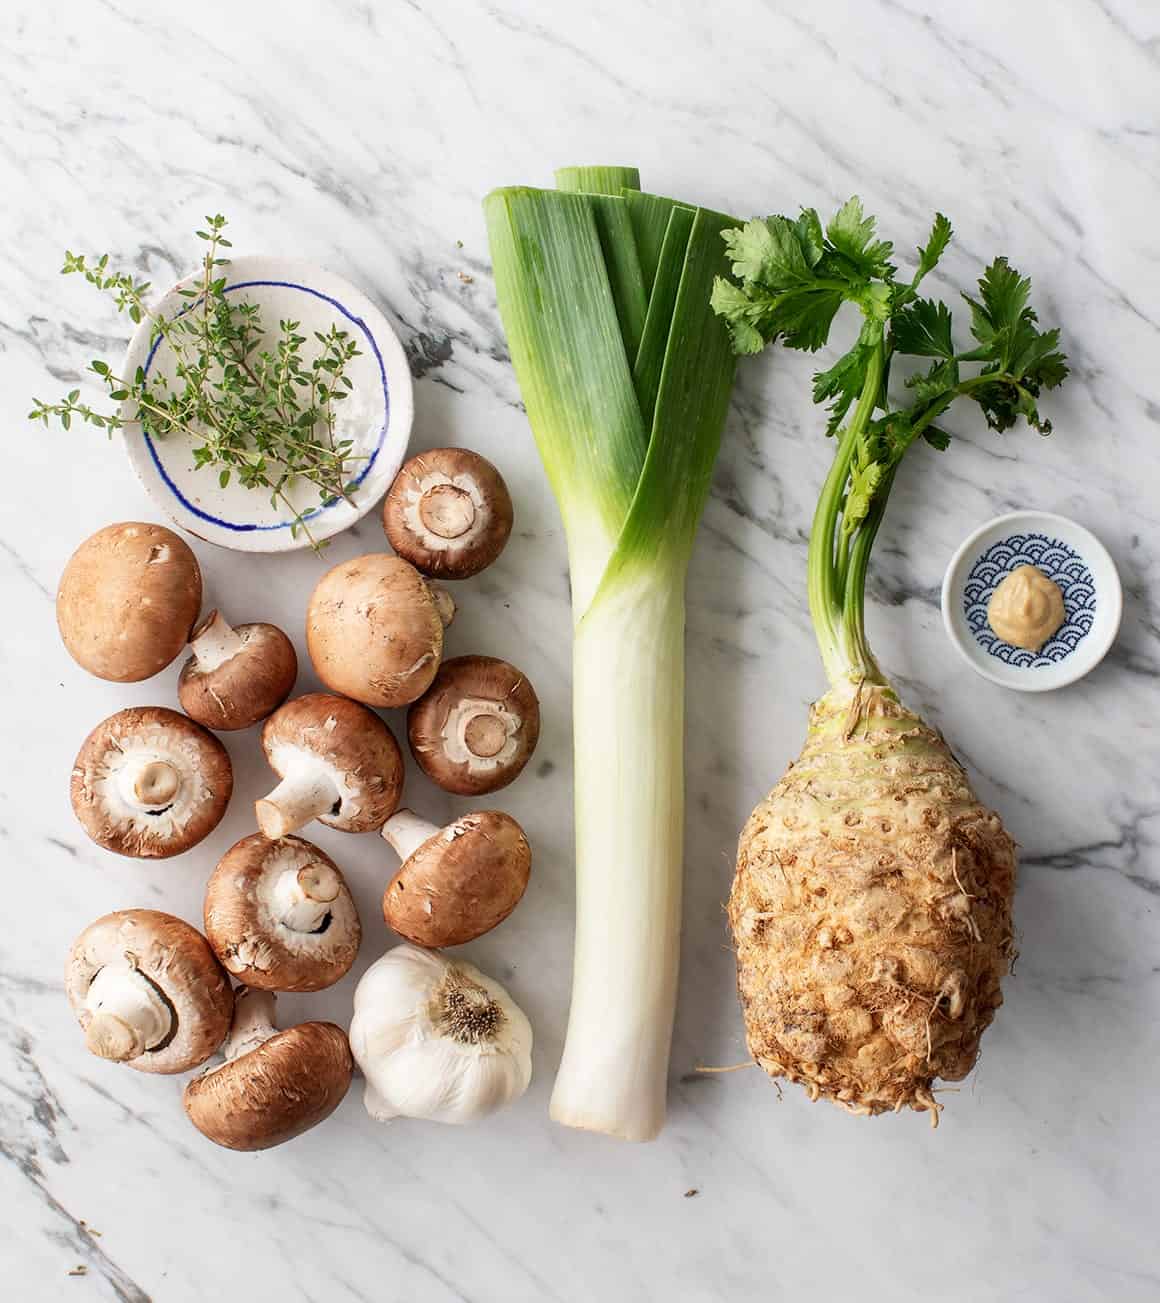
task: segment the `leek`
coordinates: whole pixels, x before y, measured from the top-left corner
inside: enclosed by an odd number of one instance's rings
[[[574,628],[574,722],[577,906],[573,993],[565,1046],[550,1109],[556,1121],[636,1140],[653,1138],[662,1126],[678,974],[683,829],[684,589],[688,562],[725,422],[735,365],[727,331],[709,306],[713,281],[727,266],[722,235],[735,219],[640,191],[635,168],[570,168],[557,173],[558,189],[506,188],[493,192],[484,204],[501,316],[532,429],[564,522],[570,564]]]

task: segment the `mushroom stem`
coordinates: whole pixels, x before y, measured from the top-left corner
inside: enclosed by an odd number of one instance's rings
[[[236,992],[233,1020],[227,1037],[220,1051],[227,1063],[252,1052],[276,1034],[275,1013],[275,996],[273,992],[246,987],[239,987]]]
[[[150,759],[141,755],[131,757],[120,772],[120,783],[123,795],[129,805],[142,810],[156,810],[171,804],[181,788],[181,775],[177,768],[166,760]]]
[[[199,669],[207,673],[215,670],[240,652],[244,645],[244,640],[228,623],[216,608],[209,613],[191,635],[190,646]]]
[[[288,929],[301,933],[314,933],[320,928],[341,888],[340,878],[332,867],[321,862],[313,862],[298,869],[286,868],[274,882],[272,894],[272,912]]]
[[[428,582],[428,588],[441,621],[445,628],[451,624],[456,614],[457,607],[454,599],[446,589],[436,584]]]
[[[320,767],[304,767],[291,770],[267,797],[257,802],[255,808],[257,821],[262,834],[273,841],[286,836],[319,816],[331,812],[341,800],[342,795],[330,774]]]
[[[103,967],[94,978],[85,997],[84,1008],[91,1014],[85,1030],[87,1048],[95,1055],[115,1062],[128,1062],[167,1039],[173,1027],[173,1012],[155,986],[127,959],[120,963]]]
[[[422,818],[409,809],[404,808],[397,811],[382,827],[381,834],[397,853],[401,860],[405,861],[424,843],[440,831],[438,826]]]

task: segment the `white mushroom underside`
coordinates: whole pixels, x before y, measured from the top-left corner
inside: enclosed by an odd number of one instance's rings
[[[492,514],[490,505],[473,476],[463,473],[451,476],[439,471],[430,471],[416,482],[408,484],[403,501],[403,516],[408,530],[431,551],[457,551],[468,547],[489,529]],[[474,521],[465,532],[455,537],[444,537],[428,529],[421,516],[420,505],[424,496],[441,485],[450,485],[468,495],[475,509]]]
[[[158,725],[113,740],[92,769],[86,785],[111,822],[164,841],[179,836],[200,806],[213,797],[200,772],[201,751],[194,740]],[[145,806],[134,796],[134,783],[145,767],[152,764],[170,765],[179,774],[180,784],[172,799],[158,806]]]
[[[308,748],[288,743],[273,745],[269,754],[270,765],[284,780],[290,780],[304,789],[316,785],[329,784],[341,801],[343,820],[352,817],[361,811],[362,784],[352,781],[352,775],[339,769],[331,760]],[[317,816],[323,823],[331,823],[334,819],[329,810]],[[331,731],[336,724],[332,716],[321,727],[324,733]]]
[[[450,713],[441,733],[444,753],[450,762],[467,765],[473,772],[487,773],[507,766],[514,760],[519,748],[518,732],[522,724],[521,717],[505,707],[501,701],[465,697]],[[481,715],[491,716],[503,725],[505,740],[500,750],[492,756],[481,756],[472,751],[467,744],[466,732],[473,719]]]
[[[285,954],[329,960],[350,945],[350,938],[357,925],[357,914],[349,892],[340,891],[324,910],[319,924],[330,914],[330,922],[324,931],[305,932],[296,930],[284,922],[285,892],[278,887],[285,874],[294,879],[300,870],[318,861],[310,849],[291,842],[282,842],[268,860],[252,888],[257,909],[254,933],[239,938],[232,952],[223,962],[230,971],[240,975],[246,968],[264,972],[285,962]],[[247,891],[245,878],[240,874],[233,887],[238,891]]]
[[[171,1010],[155,987],[125,958],[100,969],[92,981],[84,998],[84,1009],[92,1016],[100,1014],[119,1020],[135,1030],[140,1036],[139,1044],[145,1050],[153,1049],[170,1035],[173,1023]]]

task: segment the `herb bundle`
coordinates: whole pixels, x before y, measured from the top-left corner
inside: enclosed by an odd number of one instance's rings
[[[67,431],[74,417],[111,433],[136,423],[153,439],[178,431],[192,438],[194,465],[218,470],[218,482],[224,489],[234,477],[247,488],[269,492],[271,505],[292,512],[291,535],[303,531],[317,549],[302,512],[287,495],[298,479],[315,486],[323,506],[351,494],[352,439],[336,439],[336,408],[353,389],[346,367],[361,352],[348,332],[332,324],[327,332],[314,332],[316,355],[307,359],[299,322],[284,318],[270,343],[258,306],[227,294],[225,218],[221,214],[206,217],[206,228],[195,233],[207,244],[198,278],[176,291],[185,303],[172,317],[152,311],[144,300],[151,287],[125,272],[110,271],[108,253],[94,260],[66,251],[62,274],[81,274],[135,323],[148,320],[152,326],[151,347],[160,344],[171,352],[174,376],[139,366],[133,376],[122,375],[105,361],[93,360],[87,370],[102,382],[119,411],[105,414],[82,402],[79,388],[52,404],[36,399],[29,418],[48,425],[54,417]]]

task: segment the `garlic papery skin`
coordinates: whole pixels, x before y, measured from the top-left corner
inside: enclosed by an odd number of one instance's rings
[[[351,1050],[367,1081],[364,1102],[369,1114],[379,1121],[404,1116],[452,1124],[464,1124],[489,1115],[523,1095],[531,1080],[532,1029],[527,1018],[501,985],[464,961],[450,961],[440,953],[405,944],[391,950],[369,968],[356,989],[350,1035]]]

